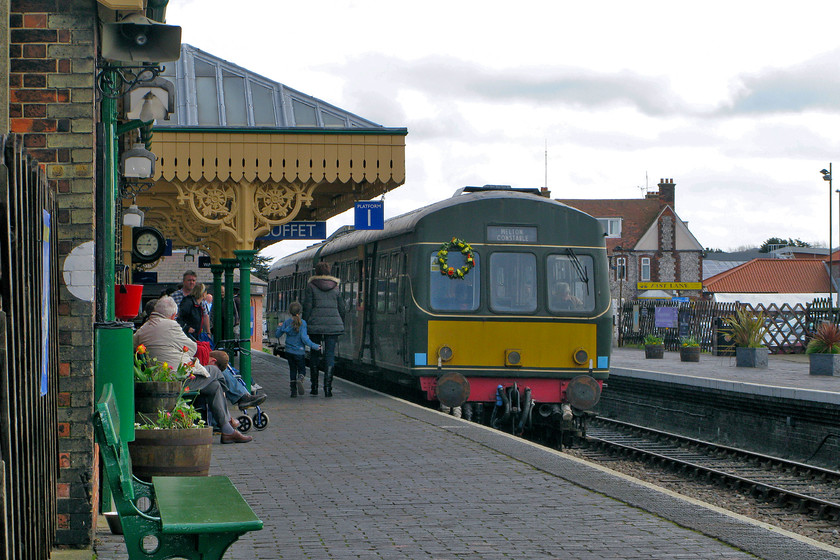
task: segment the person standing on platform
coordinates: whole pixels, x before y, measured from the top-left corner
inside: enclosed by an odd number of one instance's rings
[[[324,357],[324,397],[332,397],[332,386],[336,344],[339,335],[343,334],[344,330],[345,304],[338,288],[339,279],[330,275],[330,263],[320,262],[315,265],[315,274],[308,282],[304,293],[303,308],[303,318],[308,324],[309,336],[321,346]],[[311,395],[318,395],[318,385],[320,352],[310,352]]]
[[[300,303],[294,302],[289,305],[288,313],[292,316],[286,319],[276,330],[275,335],[278,339],[285,334],[285,355],[289,364],[290,378],[290,398],[296,398],[298,391],[298,379],[302,379],[306,374],[305,351],[305,345],[316,351],[321,350],[320,346],[311,341],[307,333],[307,323],[301,319],[302,307]]]
[[[183,297],[178,309],[178,323],[182,326],[184,333],[198,341],[201,333],[206,330],[209,331],[209,326],[208,319],[204,312],[202,304],[205,293],[205,288],[203,283],[195,283],[191,294]]]
[[[182,284],[180,289],[175,291],[170,295],[178,307],[184,298],[185,297],[191,295],[197,281],[197,274],[192,270],[186,270],[183,275]]]

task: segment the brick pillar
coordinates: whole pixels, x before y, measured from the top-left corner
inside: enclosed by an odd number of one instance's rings
[[[47,175],[58,194],[58,216],[53,217],[58,237],[59,267],[59,360],[60,364],[58,424],[60,480],[58,496],[57,545],[90,546],[92,537],[94,455],[91,418],[93,391],[94,254],[93,250],[95,215],[95,96],[97,5],[94,0],[10,0],[9,5],[9,89],[8,110],[10,131],[23,134],[27,151],[45,167]]]

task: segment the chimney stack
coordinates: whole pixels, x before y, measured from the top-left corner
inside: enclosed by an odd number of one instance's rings
[[[675,184],[672,178],[663,178],[658,185],[659,189],[658,197],[662,206],[668,205],[673,209],[675,209]]]

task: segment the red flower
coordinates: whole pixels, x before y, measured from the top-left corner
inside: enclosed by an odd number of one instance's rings
[[[186,346],[184,346],[182,350],[182,351],[186,353],[187,352],[189,352],[189,348]]]
[[[447,274],[452,277],[455,271],[453,267],[449,267],[447,271]]]

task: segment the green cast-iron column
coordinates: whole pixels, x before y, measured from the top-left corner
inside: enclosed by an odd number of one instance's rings
[[[219,264],[211,264],[210,268],[213,275],[213,304],[211,309],[214,341],[218,341],[224,337],[220,335],[223,331],[222,319],[223,299],[221,295],[223,267]]]
[[[245,381],[249,391],[252,385],[251,368],[251,288],[250,284],[251,266],[258,251],[252,250],[235,250],[234,254],[239,261],[240,269],[240,346],[241,350],[240,359],[240,374]]]
[[[115,224],[115,203],[119,178],[118,173],[118,164],[117,99],[121,91],[121,78],[116,70],[106,69],[100,82],[103,92],[101,104],[101,115],[104,138],[104,162],[103,185],[105,192],[103,198],[103,214],[101,223],[103,228],[102,241],[104,245],[102,268],[104,293],[101,295],[103,304],[103,321],[111,321],[115,319],[114,291],[115,283],[116,245]]]

